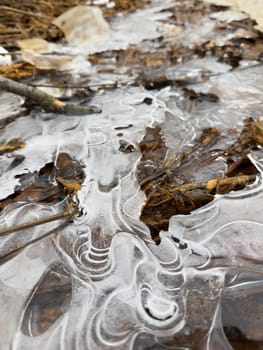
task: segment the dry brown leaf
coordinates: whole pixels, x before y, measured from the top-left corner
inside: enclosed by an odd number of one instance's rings
[[[156,243],[160,242],[159,231],[168,229],[169,219],[174,215],[181,214],[185,215],[211,202],[216,194],[226,194],[232,191],[237,191],[244,188],[255,180],[258,175],[258,171],[247,156],[251,150],[260,149],[263,143],[263,125],[261,121],[250,118],[244,120],[243,130],[230,147],[221,148],[224,141],[224,133],[220,133],[215,127],[204,129],[200,137],[194,141],[194,145],[177,154],[171,153],[168,157],[168,150],[161,132],[161,127],[158,125],[153,128],[147,128],[145,136],[139,145],[142,153],[141,159],[137,166],[137,175],[140,185],[146,196],[146,200],[142,209],[140,218],[149,228],[153,239]],[[223,175],[218,171],[218,167],[212,168],[219,158],[224,159],[224,163],[228,168]],[[196,176],[203,169],[202,179]],[[206,171],[209,166],[210,172]]]
[[[31,64],[37,68],[43,70],[54,70],[61,71],[69,69],[69,65],[71,61],[72,63],[73,57],[71,56],[64,55],[66,56],[64,56],[52,54],[48,55],[44,54],[44,55],[37,52],[36,51],[27,49],[22,51],[22,59],[26,62],[30,63]]]
[[[21,55],[23,60],[31,64],[37,68],[43,70],[55,70],[62,71],[68,69],[68,63],[72,62],[72,57],[67,55],[63,56],[54,54],[52,54],[52,45],[45,40],[40,38],[33,38],[29,39],[21,40],[17,42],[18,46],[22,49]]]
[[[32,50],[39,53],[45,53],[50,52],[50,45],[46,40],[39,38],[33,38],[29,39],[21,40],[17,41],[18,46],[24,51],[25,50]]]
[[[34,73],[35,67],[30,64],[26,62],[22,61],[23,62],[17,62],[12,64],[8,66],[0,66],[0,73],[1,77],[2,77],[14,80],[20,80],[29,77],[31,77]]]
[[[62,30],[65,35],[68,42],[73,45],[86,44],[93,43],[103,38],[108,34],[109,30],[109,26],[107,22],[103,18],[102,12],[99,8],[80,5],[73,8],[67,11],[53,21],[56,26]]]

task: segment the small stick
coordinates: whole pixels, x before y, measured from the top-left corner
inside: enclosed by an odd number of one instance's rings
[[[185,195],[190,192],[189,196],[191,196],[191,191],[201,191],[198,198],[202,199],[202,195],[209,194],[213,195],[218,194],[226,194],[232,191],[238,190],[242,188],[256,180],[257,175],[251,174],[253,175],[241,175],[234,177],[225,178],[219,179],[211,179],[207,181],[203,181],[198,183],[188,183],[181,185],[170,186],[170,190],[160,190],[156,189],[152,186],[153,190],[148,194],[144,207],[157,207],[161,205],[170,201],[175,201],[174,194],[179,193]]]
[[[3,229],[0,229],[0,236],[2,236],[19,231],[21,231],[30,228],[47,223],[61,219],[68,217],[73,216],[73,212],[69,210],[63,211],[65,212],[55,214],[50,216],[35,220],[33,220],[29,222],[21,224],[11,227]]]
[[[15,55],[20,55],[22,51],[14,51],[12,52],[0,52],[0,56],[9,56],[12,55],[10,56]]]
[[[53,234],[58,232],[58,230],[63,228],[67,225],[67,221],[65,222],[54,229],[53,229],[38,237],[32,240],[17,247],[11,251],[8,252],[2,255],[0,253],[0,263],[3,263],[8,257],[12,256],[16,253],[29,246],[36,243],[41,240]]]
[[[1,256],[0,253],[0,262],[3,262],[5,259],[19,251],[57,232],[58,229],[66,226],[70,221],[78,212],[78,197],[75,201],[73,198],[74,193],[68,196],[68,209],[63,212],[51,215],[47,217],[40,219],[35,220],[22,224],[5,229],[0,230],[0,236],[2,236],[29,228],[33,227],[54,221],[62,219],[68,219],[61,224],[57,227],[32,240],[17,247],[13,250]]]
[[[100,113],[101,109],[96,106],[81,106],[73,104],[69,104],[61,101],[53,96],[46,93],[37,88],[21,83],[16,82],[12,80],[6,78],[0,77],[0,89],[22,96],[29,100],[30,102],[39,106],[44,110],[49,113],[54,113],[70,115],[85,115],[95,113]]]

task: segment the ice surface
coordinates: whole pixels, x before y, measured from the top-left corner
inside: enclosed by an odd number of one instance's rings
[[[66,227],[53,223],[0,238],[1,252],[5,253],[26,242],[58,227],[54,234],[19,252],[0,265],[0,297],[1,305],[0,328],[0,350],[28,350],[40,348],[44,350],[165,349],[233,349],[223,332],[222,314],[228,320],[227,308],[230,298],[240,298],[235,318],[249,317],[255,329],[263,329],[262,311],[256,309],[251,296],[262,293],[263,285],[262,258],[263,234],[262,198],[263,190],[261,180],[243,190],[223,196],[217,196],[213,202],[189,215],[171,217],[168,231],[161,232],[161,244],[157,246],[152,242],[149,231],[139,218],[144,199],[135,175],[136,166],[141,156],[138,145],[145,132],[145,127],[161,122],[166,144],[173,149],[187,145],[207,126],[216,126],[220,129],[240,127],[246,116],[262,117],[263,66],[242,68],[232,72],[227,65],[217,64],[212,58],[179,65],[168,74],[196,74],[206,67],[215,75],[206,82],[194,85],[195,91],[216,92],[220,98],[218,104],[183,102],[180,89],[168,88],[158,91],[148,91],[141,87],[123,87],[96,97],[92,102],[101,105],[103,112],[98,115],[75,117],[38,113],[15,120],[1,131],[1,142],[21,136],[27,147],[14,153],[26,157],[17,167],[10,169],[10,155],[2,155],[0,183],[2,199],[12,193],[19,182],[16,175],[37,171],[47,163],[55,160],[58,152],[66,152],[83,164],[86,177],[79,193],[80,207],[84,213]],[[61,305],[62,314],[49,321],[45,330],[31,328],[43,312],[37,301],[53,270],[58,289],[69,288],[65,304]],[[59,212],[62,205],[33,204],[21,202],[5,209],[0,216],[1,228]],[[21,100],[2,93],[8,112],[20,106]],[[243,335],[262,342],[262,333],[252,332],[252,326],[242,326]],[[124,153],[119,150],[121,138],[134,146],[134,152]],[[261,172],[263,159],[256,153],[249,156]],[[136,27],[135,14],[127,29]],[[153,99],[151,104],[142,103],[146,97]],[[120,18],[115,26],[123,26]],[[181,250],[178,240],[185,245]],[[232,326],[231,321],[226,321],[227,326]],[[58,296],[50,295],[58,301]]]

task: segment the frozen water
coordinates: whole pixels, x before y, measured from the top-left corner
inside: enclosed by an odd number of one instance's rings
[[[79,192],[80,207],[84,213],[65,227],[62,222],[44,225],[0,238],[1,254],[5,255],[19,245],[57,228],[53,234],[18,252],[0,265],[0,297],[1,305],[0,328],[0,350],[28,350],[40,348],[44,350],[131,349],[232,349],[223,329],[223,321],[229,300],[237,298],[244,309],[236,308],[235,318],[248,317],[254,327],[242,323],[242,335],[253,341],[263,341],[262,333],[263,321],[261,313],[263,281],[262,258],[263,235],[262,202],[263,188],[259,180],[246,189],[223,196],[217,196],[213,202],[189,215],[171,217],[168,231],[161,232],[161,244],[157,246],[152,242],[149,231],[139,218],[144,199],[135,175],[136,166],[141,156],[138,145],[145,132],[145,127],[161,122],[166,144],[173,149],[189,144],[202,128],[213,125],[219,128],[241,128],[242,120],[248,116],[260,117],[262,112],[263,66],[249,67],[230,72],[227,65],[218,65],[212,60],[195,62],[195,68],[190,64],[177,65],[176,74],[186,74],[205,66],[215,73],[207,82],[194,85],[195,90],[216,92],[221,99],[217,104],[182,102],[180,89],[168,88],[158,91],[148,91],[141,87],[123,87],[96,97],[93,102],[102,106],[102,114],[77,117],[49,115],[40,112],[15,120],[1,131],[1,142],[20,136],[25,142],[27,147],[14,153],[24,156],[24,160],[15,168],[10,169],[10,156],[3,155],[1,161],[1,198],[8,196],[19,183],[16,175],[37,171],[47,163],[55,160],[58,152],[66,152],[83,164],[86,178]],[[59,212],[63,205],[31,204],[22,202],[6,208],[0,215],[1,228]],[[48,312],[42,311],[53,301],[60,302],[59,293],[65,291],[65,299],[61,305],[61,312],[50,320]],[[6,109],[13,111],[14,103],[20,107],[21,101],[3,93],[0,98],[5,99]],[[124,153],[119,150],[121,138],[134,146],[134,152]],[[260,152],[249,156],[261,172],[263,164]],[[254,294],[261,301],[260,308],[253,307]],[[36,326],[41,317],[46,326],[42,329]],[[48,296],[42,305],[40,299],[41,293]],[[146,97],[153,99],[151,104],[142,103]],[[226,326],[232,326],[228,315]]]
[[[25,155],[25,160],[16,169],[3,171],[0,181],[4,189],[3,196],[11,192],[15,183],[11,181],[15,174],[37,170],[47,162],[52,160],[58,150],[69,153],[85,165],[86,180],[79,193],[80,205],[85,213],[67,228],[62,227],[52,241],[46,239],[27,248],[0,267],[1,281],[1,299],[5,306],[1,326],[1,349],[8,349],[8,344],[13,343],[13,349],[34,349],[39,346],[44,349],[88,349],[131,348],[141,332],[155,336],[160,343],[167,341],[177,333],[187,332],[189,322],[197,327],[199,322],[203,322],[208,332],[203,340],[210,350],[218,334],[214,334],[213,326],[219,327],[219,307],[227,273],[236,269],[237,276],[248,269],[258,273],[260,269],[263,223],[261,219],[262,185],[258,184],[249,189],[225,196],[220,196],[211,204],[187,216],[172,217],[169,232],[162,232],[162,242],[158,247],[152,244],[148,230],[139,220],[139,210],[143,202],[134,173],[140,155],[138,144],[147,125],[151,125],[157,120],[164,123],[164,133],[168,140],[180,130],[179,138],[175,143],[191,139],[198,130],[208,123],[231,127],[241,123],[243,117],[259,110],[261,105],[262,67],[257,67],[226,74],[210,79],[209,88],[215,89],[222,99],[218,108],[211,110],[210,106],[192,109],[187,120],[180,118],[187,112],[173,108],[178,91],[169,89],[151,93],[141,88],[129,88],[107,93],[97,99],[103,110],[103,114],[80,117],[51,116],[47,119],[40,114],[17,120],[3,131],[2,140],[10,138],[14,133],[25,140],[26,148],[18,153]],[[61,262],[71,274],[73,292],[69,308],[55,323],[42,334],[37,336],[25,334],[21,328],[24,313],[47,270]],[[46,205],[38,205],[29,209],[27,204],[21,203],[20,207],[2,213],[1,218],[8,225],[27,219],[28,215],[46,215],[60,209]],[[189,310],[189,303],[195,303],[200,296],[209,310],[203,321]],[[119,151],[119,126],[128,126],[121,137],[135,146],[135,152],[127,154]],[[15,244],[11,237],[1,239],[2,250],[12,249]],[[186,250],[180,250],[173,237],[179,238],[188,245]],[[29,236],[38,236],[43,228],[38,227],[36,232],[31,231],[22,237],[27,242]],[[141,102],[148,96],[154,100],[150,106]],[[225,88],[233,82],[237,83],[238,89]],[[235,282],[231,282],[228,288],[235,294]],[[229,345],[225,338],[223,348],[227,349]],[[247,104],[241,95],[245,91]],[[246,290],[246,281],[241,287]],[[51,230],[50,224],[44,230]],[[262,285],[260,279],[256,285]],[[240,284],[237,280],[237,291]]]

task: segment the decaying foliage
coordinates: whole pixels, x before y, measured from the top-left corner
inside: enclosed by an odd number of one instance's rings
[[[68,9],[74,6],[86,3],[82,0],[60,0],[58,1],[54,0],[42,1],[32,0],[30,1],[2,0],[0,7],[0,46],[12,47],[17,45],[17,40],[34,37],[39,37],[54,41],[62,37],[62,34],[57,27],[52,24],[53,20]]]
[[[250,161],[248,155],[252,150],[262,144],[262,123],[247,118],[240,136],[235,135],[231,145],[224,143],[224,135],[229,131],[221,131],[215,128],[206,128],[192,146],[179,152],[169,150],[162,136],[161,126],[146,129],[146,134],[140,145],[142,156],[141,161],[138,165],[137,174],[142,189],[148,198],[142,210],[141,218],[150,228],[154,240],[158,243],[160,229],[168,229],[168,221],[172,215],[189,213],[213,200],[215,194],[221,194],[240,189],[253,181],[259,172]],[[103,52],[89,56],[89,60],[98,67],[98,72],[109,71],[109,62],[111,62],[111,73],[121,70],[131,77],[134,85],[142,85],[147,89],[158,89],[168,86],[176,86],[181,88],[185,99],[201,102],[217,103],[219,96],[209,93],[196,93],[188,84],[208,80],[211,72],[203,71],[198,78],[183,76],[171,78],[165,74],[168,69],[193,58],[214,57],[220,62],[230,65],[233,69],[239,66],[241,60],[262,62],[263,52],[263,40],[262,33],[256,30],[254,21],[246,17],[239,20],[225,21],[216,21],[213,30],[214,36],[227,37],[223,44],[219,44],[212,40],[202,40],[187,47],[174,39],[173,34],[190,25],[201,26],[204,16],[227,10],[228,6],[221,6],[206,4],[198,0],[189,0],[186,7],[185,2],[176,2],[169,8],[170,16],[165,23],[172,32],[148,42],[146,46],[138,47],[134,46],[127,49]],[[86,3],[84,0],[56,1],[51,0],[38,2],[34,0],[29,3],[3,0],[1,4],[0,27],[0,44],[13,49],[17,46],[17,40],[35,37],[55,42],[64,36],[52,23],[55,18],[74,6]],[[31,76],[39,70],[23,62],[16,62],[9,66],[0,67],[0,75],[18,80]],[[136,0],[128,1],[116,0],[114,8],[101,7],[105,17],[113,16],[120,12],[133,11],[148,4],[148,0],[140,1]],[[206,173],[206,169],[220,157],[224,159],[226,170],[222,176],[215,172]],[[58,184],[51,192],[56,196],[61,196],[61,189],[67,187],[67,181],[59,181],[60,176],[56,179]],[[134,146],[121,139],[119,151],[128,153],[134,151]],[[13,195],[12,200],[26,199],[28,191],[32,196],[31,189],[23,189],[21,193]],[[208,176],[201,179],[195,178],[193,174],[201,171]],[[42,198],[42,191],[36,190],[37,197]],[[12,198],[7,198],[0,205],[4,206]],[[116,88],[117,84],[103,87],[111,89]],[[54,74],[56,83],[59,78]],[[44,197],[48,191],[44,188]],[[151,167],[145,165],[150,161]],[[65,81],[66,74],[61,79]],[[8,143],[2,147],[9,147]],[[85,85],[89,84],[86,78]]]
[[[30,77],[34,74],[35,70],[34,66],[26,62],[22,61],[18,62],[14,62],[13,64],[5,66],[0,66],[0,76],[4,78],[8,78],[14,80],[21,80]]]
[[[255,61],[262,62],[263,52],[263,39],[262,32],[255,29],[255,21],[249,18],[229,21],[215,21],[214,23],[212,39],[200,39],[199,41],[190,45],[186,45],[173,39],[176,36],[174,31],[178,32],[182,31],[189,26],[202,26],[204,17],[219,12],[225,11],[229,9],[227,6],[208,5],[201,1],[195,0],[191,0],[186,3],[183,1],[175,3],[168,11],[172,14],[166,22],[170,27],[171,33],[167,36],[161,36],[144,47],[129,47],[129,49],[98,53],[90,56],[92,62],[101,66],[106,65],[114,59],[118,68],[126,69],[127,73],[134,78],[134,85],[140,84],[149,89],[158,89],[166,86],[185,85],[196,82],[193,77],[169,77],[166,73],[169,68],[181,63],[186,62],[194,58],[215,57],[218,62],[224,63],[229,65],[233,68],[239,67],[241,61]],[[201,79],[206,80],[209,76],[209,72],[204,72]],[[224,40],[217,40],[218,37],[224,37]]]
[[[66,205],[63,212],[58,213],[31,221],[17,224],[16,226],[5,228],[0,230],[0,236],[5,235],[40,225],[53,221],[64,219],[70,220],[79,213],[77,193],[83,183],[85,176],[83,169],[80,163],[72,158],[66,153],[60,153],[57,157],[56,162],[52,162],[47,164],[37,172],[19,175],[20,185],[14,192],[6,198],[0,201],[0,211],[12,204],[29,202],[30,203],[48,203],[52,204],[61,202],[66,203]],[[23,248],[24,246],[18,248]]]
[[[84,0],[54,0],[40,1],[36,0],[28,1],[6,0],[2,0],[0,7],[0,46],[13,47],[17,47],[17,40],[25,39],[34,37],[43,38],[52,41],[56,41],[63,37],[63,33],[52,23],[54,19],[72,7],[79,5],[86,5],[89,3]],[[142,6],[150,2],[146,0],[117,0],[114,7],[110,8],[103,6],[102,9],[105,17],[109,17],[115,15],[120,12],[133,11]]]
[[[159,231],[168,229],[170,217],[177,214],[188,214],[194,210],[203,206],[212,201],[216,194],[224,194],[242,189],[254,181],[259,173],[257,169],[248,158],[248,154],[253,150],[259,149],[263,144],[263,125],[261,121],[249,118],[244,121],[244,126],[239,137],[233,140],[232,145],[222,147],[223,141],[227,133],[231,134],[231,130],[222,132],[215,128],[210,128],[203,130],[202,134],[197,138],[192,146],[178,153],[169,154],[168,149],[163,138],[160,124],[153,128],[147,128],[146,133],[140,144],[142,156],[137,168],[137,174],[141,188],[146,196],[146,201],[142,209],[140,218],[150,229],[152,237],[156,243],[160,242]],[[213,165],[219,158],[224,159],[226,169],[224,174],[219,174],[217,169],[211,171]],[[203,176],[202,181],[196,179],[196,174],[200,173],[201,169]],[[209,172],[205,170],[209,167]]]

